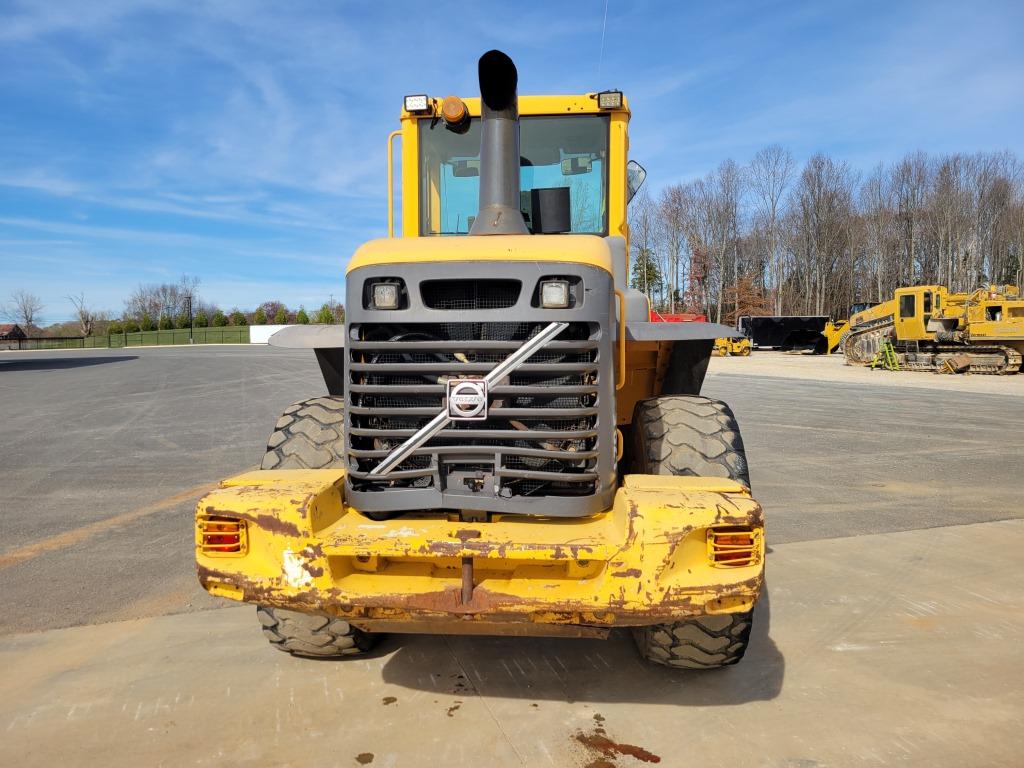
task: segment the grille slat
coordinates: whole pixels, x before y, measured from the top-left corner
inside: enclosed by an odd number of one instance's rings
[[[538,408],[491,408],[489,412],[490,417],[497,419],[509,418],[524,419],[550,418],[549,413],[560,418],[580,418],[592,416],[597,416],[598,408],[560,408],[544,407],[545,416],[541,417],[537,415]],[[349,412],[353,414],[372,416],[417,416],[432,417],[437,415],[440,407],[397,406],[389,404],[385,406],[374,405],[370,407],[354,406],[349,406]]]
[[[447,438],[476,440],[481,439],[529,440],[560,440],[597,438],[598,431],[594,429],[590,429],[555,431],[541,430],[519,430],[515,431],[503,430],[457,430],[447,429],[440,432],[435,439]],[[378,429],[355,427],[350,427],[349,432],[355,436],[385,438],[389,437],[402,438],[412,437],[416,429]]]
[[[578,386],[568,385],[536,386],[520,385],[518,386],[499,386],[493,387],[489,390],[492,395],[512,396],[527,395],[543,395],[552,397],[562,395],[596,395],[599,387],[591,385],[582,385]],[[377,385],[351,384],[349,390],[356,393],[372,393],[384,395],[391,391],[400,391],[407,394],[428,395],[436,395],[443,396],[445,392],[445,386],[441,384],[381,384]]]
[[[356,338],[349,345],[346,428],[350,480],[357,491],[435,487],[439,490],[496,495],[503,497],[594,494],[598,484],[599,327],[582,322],[573,323],[490,391],[487,420],[452,422],[385,476],[370,475],[375,466],[443,409],[447,379],[486,374],[546,326],[547,322],[524,322],[446,322],[405,324],[367,323],[353,326]]]
[[[388,341],[385,346],[376,341],[358,341],[354,340],[349,342],[348,347],[355,350],[381,351],[385,349],[389,351],[440,351],[454,350],[458,351],[475,350],[514,350],[523,345],[521,341],[469,340],[442,341]],[[564,341],[554,340],[545,346],[544,351],[569,351],[592,350],[597,348],[597,342],[592,340],[580,341]]]
[[[465,363],[454,360],[439,360],[435,362],[377,363],[354,362],[350,364],[350,371],[358,373],[427,373],[431,372],[446,373],[462,373],[486,374],[495,367],[495,363]],[[526,374],[544,374],[551,375],[554,369],[561,373],[579,373],[596,372],[598,368],[597,364],[583,363],[565,363],[556,365],[547,363],[525,363],[515,370],[516,377]]]

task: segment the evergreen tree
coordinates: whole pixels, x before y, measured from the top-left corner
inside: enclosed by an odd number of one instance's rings
[[[175,317],[174,324],[177,329],[188,329],[190,324],[189,321],[189,316],[185,313],[181,313]]]
[[[230,322],[232,326],[247,326],[247,320],[244,314],[236,308],[230,313]]]
[[[146,332],[156,330],[156,325],[151,316],[145,313],[140,317],[139,326],[140,330]]]
[[[209,321],[205,312],[200,310],[194,317],[194,323],[195,327],[204,328],[208,327]]]
[[[228,319],[222,311],[218,309],[214,314],[213,319],[213,327],[224,327],[228,325]]]
[[[643,292],[649,297],[654,297],[661,294],[663,280],[660,268],[652,253],[649,249],[638,248],[635,252],[632,269],[631,283],[632,287]]]
[[[287,309],[282,305],[277,311],[274,317],[274,323],[281,325],[289,323]]]
[[[317,312],[315,318],[315,322],[319,324],[332,324],[335,322],[335,318],[329,306],[325,303]]]
[[[267,317],[266,313],[262,307],[258,307],[253,316],[253,325],[267,325]]]
[[[299,324],[309,324],[310,320],[304,308],[305,307],[300,307],[296,315],[295,322]]]
[[[172,319],[168,314],[161,314],[159,321],[159,330],[171,330],[175,327]]]

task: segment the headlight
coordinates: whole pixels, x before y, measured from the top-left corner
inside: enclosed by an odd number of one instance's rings
[[[600,109],[621,109],[623,105],[623,94],[619,91],[605,91],[597,94],[598,105]]]
[[[569,284],[567,280],[546,280],[541,282],[541,304],[543,308],[567,308],[569,305]]]
[[[399,286],[394,283],[378,283],[373,285],[373,308],[380,310],[390,310],[397,309],[399,301]]]

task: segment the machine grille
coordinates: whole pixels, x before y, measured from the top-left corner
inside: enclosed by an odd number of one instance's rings
[[[519,280],[499,279],[466,279],[464,280],[426,280],[421,285],[423,303],[427,308],[445,310],[474,310],[503,309],[516,306],[521,290],[521,284]]]
[[[349,369],[346,440],[350,480],[356,490],[371,491],[397,487],[451,489],[506,498],[517,496],[583,496],[595,493],[598,485],[598,325],[584,322],[572,323],[556,338],[505,379],[490,389],[488,418],[484,421],[454,421],[383,478],[369,474],[389,453],[443,410],[447,379],[483,376],[547,325],[542,322],[453,322],[402,324],[369,323],[356,326],[348,347]],[[519,281],[487,281],[513,283],[518,297]],[[447,288],[450,301],[461,300]]]

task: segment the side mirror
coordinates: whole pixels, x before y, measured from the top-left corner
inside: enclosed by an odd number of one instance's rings
[[[646,170],[636,161],[630,160],[627,165],[627,204],[632,200],[643,184],[646,178]]]

